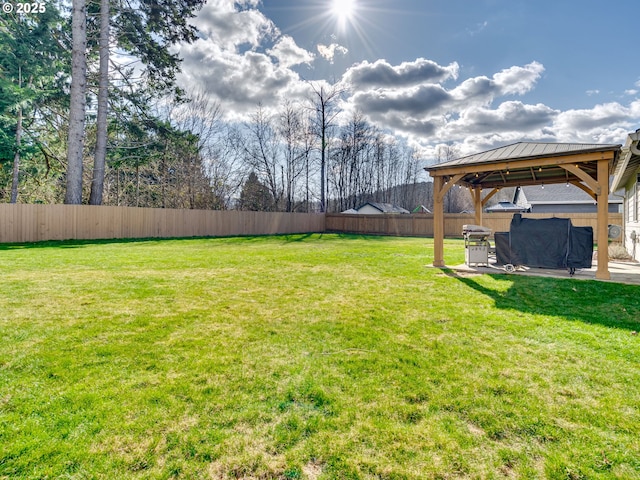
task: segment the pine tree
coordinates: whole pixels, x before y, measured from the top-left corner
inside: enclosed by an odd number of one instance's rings
[[[171,47],[180,42],[193,42],[196,38],[196,28],[187,22],[203,4],[205,0],[140,0],[136,2],[124,3],[115,2],[112,6],[109,0],[100,0],[100,25],[99,46],[100,54],[98,103],[98,120],[96,138],[96,146],[90,196],[90,204],[101,204],[104,180],[107,146],[107,115],[109,80],[109,55],[110,31],[113,27],[115,40],[119,49],[141,59],[147,83],[144,87],[153,92],[163,94],[170,91],[179,96],[181,92],[175,85],[176,74],[179,70],[180,62],[179,56],[171,51]]]
[[[241,193],[239,206],[241,210],[258,211],[272,211],[274,206],[274,199],[268,187],[259,181],[258,177],[255,172],[251,172],[243,186]]]
[[[5,13],[0,16],[0,129],[0,161],[12,161],[11,203],[17,202],[22,160],[31,157],[35,152],[39,139],[36,134],[36,111],[44,106],[60,98],[66,69],[65,35],[62,30],[62,19],[54,5],[48,5],[45,11],[31,14]]]

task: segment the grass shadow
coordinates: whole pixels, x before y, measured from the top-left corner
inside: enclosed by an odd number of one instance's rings
[[[348,233],[337,233],[327,232],[336,238],[342,240],[364,240],[374,242],[387,242],[396,241],[398,237],[391,235],[372,235],[368,234]]]
[[[459,272],[446,268],[441,270],[446,276],[461,282],[470,288],[493,299],[496,308],[517,311],[528,314],[556,316],[591,324],[634,331],[640,331],[640,299],[637,286],[588,280],[564,279],[498,274],[472,274]],[[501,284],[495,288],[488,286],[497,282]],[[486,277],[491,278],[494,282],[482,281]],[[504,288],[503,282],[509,282],[508,288]]]
[[[301,233],[297,234],[234,235],[209,237],[208,236],[198,237],[176,237],[166,238],[160,237],[113,239],[62,240],[50,240],[38,242],[12,243],[0,243],[0,251],[4,251],[39,248],[81,248],[87,246],[99,245],[144,243],[174,241],[184,241],[202,239],[231,240],[235,242],[251,242],[261,240],[268,237],[279,238],[283,239],[285,243],[294,243],[317,239],[325,238],[327,235],[323,233]],[[328,236],[341,240],[362,240],[374,242],[393,242],[397,237],[390,236],[341,233],[329,233]]]
[[[140,238],[138,239],[101,239],[79,240],[51,240],[39,242],[19,243],[0,243],[0,251],[21,250],[27,249],[50,248],[62,248],[64,249],[79,248],[96,245],[123,244],[158,242],[167,239],[151,238]]]
[[[283,239],[284,239],[284,243],[294,243],[303,242],[315,238],[320,239],[323,237],[323,233],[313,233],[309,233],[295,234],[288,234],[282,235]]]
[[[208,239],[217,240],[232,240],[235,242],[250,242],[260,240],[266,237],[285,238],[287,243],[292,242],[301,242],[317,236],[322,237],[322,234],[310,233],[306,234],[264,235],[248,235],[244,236],[240,235],[223,236],[181,237],[169,237],[125,238],[103,239],[71,240],[50,240],[38,242],[12,243],[0,243],[0,251],[45,248],[61,248],[65,249],[76,248],[99,245],[124,244],[149,243],[158,243],[170,241],[175,242],[195,240],[204,240]]]

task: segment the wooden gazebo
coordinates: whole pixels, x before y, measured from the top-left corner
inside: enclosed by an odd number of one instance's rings
[[[597,203],[597,233],[596,240],[599,247],[605,246],[604,254],[598,254],[596,279],[609,279],[607,246],[608,242],[608,210],[609,178],[618,159],[621,145],[599,144],[537,143],[522,142],[430,166],[425,168],[434,179],[434,267],[444,267],[443,241],[444,237],[444,195],[455,185],[469,188],[475,207],[475,224],[482,225],[483,208],[491,197],[504,187],[569,183],[587,192]]]

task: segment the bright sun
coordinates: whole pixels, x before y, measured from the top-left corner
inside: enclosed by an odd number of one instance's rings
[[[331,0],[331,14],[338,20],[339,24],[343,27],[352,20],[356,12],[357,6],[356,0]]]

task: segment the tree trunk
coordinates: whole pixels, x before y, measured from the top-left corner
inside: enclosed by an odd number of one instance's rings
[[[22,131],[22,122],[23,116],[22,107],[19,105],[17,115],[17,122],[15,139],[16,143],[16,149],[14,157],[12,181],[11,194],[11,198],[10,203],[14,204],[17,202],[18,192],[19,179],[20,155],[21,139]]]
[[[109,0],[101,0],[100,9],[99,70],[99,83],[97,121],[96,145],[89,203],[92,205],[101,205],[103,200],[104,177],[105,173],[107,142],[108,87],[109,81]]]
[[[15,141],[15,146],[16,150],[14,156],[12,179],[11,196],[10,203],[15,204],[17,201],[19,180],[20,154],[23,115],[22,106],[18,105]],[[19,65],[18,72],[18,84],[19,88],[22,88],[22,71]]]
[[[135,206],[139,208],[140,202],[140,169],[139,164],[136,164],[136,191],[135,189],[136,202]]]
[[[321,191],[320,206],[320,212],[322,213],[326,212],[325,185],[326,177],[325,179],[326,169],[326,157],[325,159],[326,151],[326,116],[323,105],[322,117],[321,150],[321,161],[320,184]]]
[[[306,213],[310,213],[309,202],[310,198],[309,191],[309,157],[308,154],[305,160],[305,183],[306,181],[305,190],[305,197]]]
[[[166,159],[168,146],[168,141],[165,141],[164,149],[161,162],[161,172],[159,176],[161,184],[161,207],[166,209],[166,188],[168,180],[167,175]]]
[[[65,204],[82,204],[82,183],[86,92],[86,7],[85,0],[73,0],[72,13],[72,78],[70,90],[70,100],[67,167]]]

